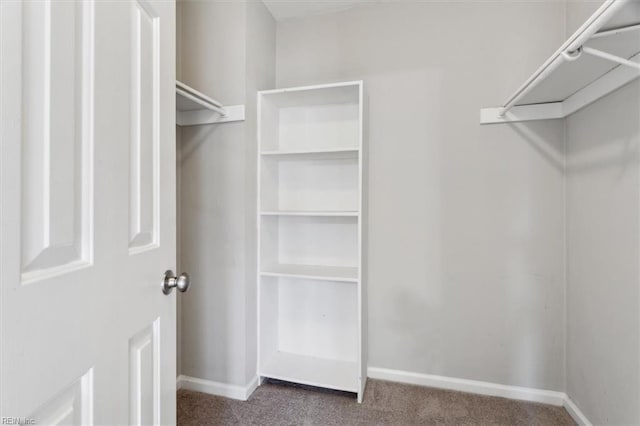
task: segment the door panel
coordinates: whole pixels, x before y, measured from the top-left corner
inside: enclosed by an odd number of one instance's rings
[[[160,321],[158,317],[154,323],[140,332],[131,339],[129,348],[130,356],[129,360],[130,398],[129,404],[130,410],[130,424],[159,424],[160,394],[159,333]]]
[[[93,2],[44,2],[24,2],[22,6],[22,38],[23,44],[21,98],[22,127],[19,138],[22,142],[22,213],[21,239],[22,247],[22,282],[28,283],[75,268],[85,266],[91,261],[91,192],[92,172],[91,155],[93,140],[91,134],[93,90],[89,73],[92,65]]]
[[[171,1],[104,0],[73,2],[58,0],[30,2],[2,0],[0,8],[0,270],[0,416],[33,418],[40,424],[175,424],[175,293],[164,296],[159,286],[165,269],[175,269],[175,4]]]
[[[132,113],[132,131],[130,157],[131,161],[130,184],[130,248],[132,252],[148,249],[157,246],[159,171],[158,163],[159,133],[158,125],[159,105],[158,89],[159,75],[159,18],[153,6],[146,1],[136,0],[132,6],[133,20]]]
[[[39,424],[51,425],[90,424],[93,418],[93,370],[90,370],[65,389],[58,395],[48,402],[30,417],[37,420]]]

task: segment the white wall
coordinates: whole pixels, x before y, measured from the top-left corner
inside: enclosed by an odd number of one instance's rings
[[[638,269],[640,256],[640,201],[638,158],[640,143],[640,83],[633,83],[566,119],[568,152],[567,171],[568,277],[568,343],[567,378],[568,394],[594,424],[640,424],[640,273]]]
[[[255,225],[254,221],[255,181],[255,90],[274,87],[274,67],[275,23],[260,2],[233,2],[179,1],[181,31],[179,35],[182,81],[227,105],[246,104],[246,122],[183,128],[181,132],[180,244],[180,268],[191,273],[192,287],[188,293],[181,295],[180,374],[229,384],[246,385],[255,375],[255,272]]]
[[[364,78],[368,94],[370,159],[369,212],[369,366],[378,367],[564,391],[565,332],[564,257],[564,153],[563,122],[554,121],[523,125],[479,126],[479,107],[499,105],[565,38],[564,2],[426,2],[374,5],[323,16],[279,23],[277,33],[277,87]]]
[[[573,34],[604,2],[604,0],[566,0],[566,33],[567,37]]]

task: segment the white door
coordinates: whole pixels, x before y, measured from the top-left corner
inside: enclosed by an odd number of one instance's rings
[[[165,269],[175,269],[175,5],[173,1],[59,0],[16,1],[0,0],[0,168],[0,289],[1,301],[0,416],[40,424],[175,424],[175,321],[176,291],[164,296],[159,285]]]

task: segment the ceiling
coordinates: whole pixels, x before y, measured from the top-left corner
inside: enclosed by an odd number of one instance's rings
[[[335,12],[351,8],[357,6],[369,4],[377,2],[377,0],[263,0],[265,4],[270,11],[276,21],[281,21],[315,15]]]

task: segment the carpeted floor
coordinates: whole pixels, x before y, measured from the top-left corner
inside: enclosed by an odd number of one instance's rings
[[[186,390],[178,391],[178,426],[230,425],[403,425],[545,425],[576,425],[564,408],[539,404],[394,383],[368,379],[364,402],[359,405],[352,394],[304,387],[280,382],[269,381],[258,388],[247,402],[243,402]]]

